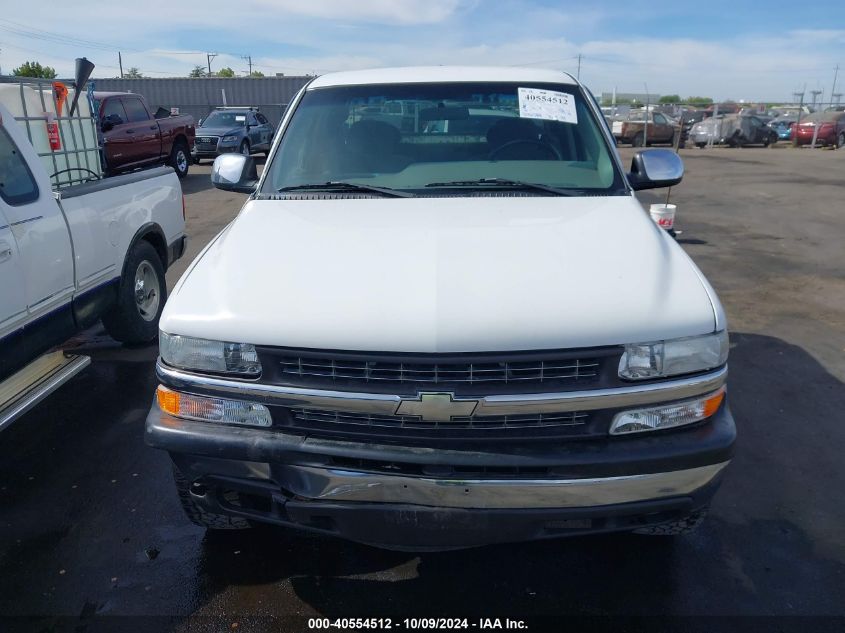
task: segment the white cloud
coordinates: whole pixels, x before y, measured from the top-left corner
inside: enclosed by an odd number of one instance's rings
[[[257,0],[260,5],[264,5],[269,10],[316,18],[353,22],[367,22],[383,24],[429,24],[441,22],[454,14],[461,5],[468,4],[459,0],[360,0],[353,2],[346,0]]]

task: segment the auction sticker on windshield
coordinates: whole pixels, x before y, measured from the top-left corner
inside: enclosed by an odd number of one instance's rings
[[[577,115],[573,96],[571,94],[547,90],[521,87],[518,90],[519,111],[520,117],[558,121],[577,124]]]

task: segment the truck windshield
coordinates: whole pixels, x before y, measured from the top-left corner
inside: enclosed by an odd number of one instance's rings
[[[396,190],[416,190],[430,194],[451,187],[487,189],[529,183],[558,189],[612,195],[624,192],[623,180],[592,110],[576,86],[559,84],[476,83],[424,83],[327,87],[307,91],[293,114],[264,182],[263,191],[269,193],[325,183],[356,183]]]
[[[203,122],[201,127],[213,127],[226,128],[243,127],[246,123],[246,112],[229,112],[213,111]]]

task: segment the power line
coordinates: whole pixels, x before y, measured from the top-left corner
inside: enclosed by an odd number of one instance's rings
[[[97,41],[80,38],[36,28],[5,18],[0,18],[0,30],[25,37],[65,45],[115,51],[121,49],[139,52],[138,49],[134,49],[126,47],[119,47],[115,45]]]

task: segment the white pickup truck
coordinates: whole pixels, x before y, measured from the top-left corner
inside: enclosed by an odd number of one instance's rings
[[[170,451],[180,499],[190,520],[212,529],[242,528],[264,521],[392,548],[440,549],[595,532],[681,533],[698,526],[732,453],[736,429],[725,399],[728,341],[724,312],[712,288],[681,247],[651,221],[634,196],[635,190],[676,185],[684,175],[679,155],[667,149],[642,150],[624,172],[611,133],[589,91],[567,74],[533,69],[436,67],[357,71],[314,78],[292,102],[260,179],[252,158],[227,154],[216,159],[211,178],[218,188],[252,194],[238,216],[202,252],[175,287],[160,321],[159,386],[145,427],[148,444]],[[409,124],[391,124],[381,106],[397,102],[422,104]]]
[[[42,114],[16,117],[2,100],[15,100],[18,94],[37,104],[29,86],[17,86],[0,94],[0,430],[87,365],[88,357],[66,355],[60,351],[47,352],[101,318],[108,332],[118,340],[130,343],[152,342],[158,334],[158,321],[166,299],[165,269],[185,251],[184,208],[179,181],[172,168],[161,168],[101,180],[94,169],[83,168],[85,182],[61,185],[61,178],[49,175],[44,166],[55,164],[49,148],[40,156],[29,140],[47,124]],[[57,118],[62,150],[55,152],[68,165],[75,146],[70,127],[79,141],[81,128],[94,125],[90,118],[71,117],[66,112]],[[75,168],[61,170],[66,177]]]

